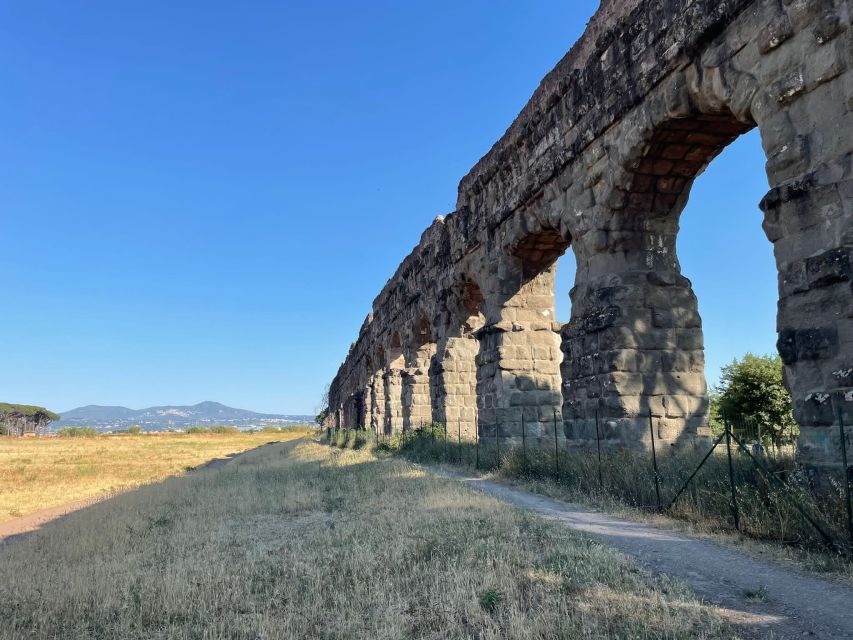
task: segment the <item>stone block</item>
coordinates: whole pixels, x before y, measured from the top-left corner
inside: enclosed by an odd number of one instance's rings
[[[800,329],[784,329],[779,332],[777,343],[777,349],[784,363],[790,365],[802,360],[814,360],[827,358],[836,354],[838,347],[838,336],[835,327]]]
[[[808,291],[809,287],[806,271],[805,263],[801,261],[793,261],[784,265],[779,271],[778,275],[780,295],[782,297],[793,294]]]
[[[808,138],[804,136],[797,136],[786,139],[785,143],[768,154],[766,165],[767,174],[776,182],[780,182],[795,176],[800,175],[807,169],[810,158]]]
[[[673,443],[681,437],[685,430],[685,423],[681,420],[675,420],[668,418],[654,418],[653,423],[656,437],[661,445],[666,444]]]
[[[584,331],[592,333],[617,325],[621,318],[621,308],[612,304],[611,306],[597,308],[587,313],[581,320],[581,325]]]
[[[559,374],[560,364],[559,362],[552,360],[544,360],[540,361],[538,360],[533,363],[533,371],[538,373]]]
[[[647,351],[638,351],[635,353],[636,371],[642,373],[656,373],[662,371],[662,355],[663,351],[653,350]]]
[[[793,29],[787,15],[783,14],[774,17],[758,34],[756,39],[758,44],[759,53],[765,54],[775,49],[793,35]]]
[[[831,394],[824,392],[814,392],[805,395],[803,398],[798,398],[794,400],[793,407],[794,417],[801,426],[823,426],[835,424],[835,416]]]
[[[822,16],[832,12],[832,6],[829,0],[785,0],[784,3],[786,12],[789,18],[793,29],[797,32],[804,30],[819,19]]]
[[[666,373],[650,373],[642,376],[642,389],[645,394],[652,395],[684,395],[703,396],[707,391],[704,375],[693,373],[668,372]]]
[[[666,372],[688,372],[694,370],[694,363],[695,357],[693,354],[698,352],[677,350],[675,351],[662,351],[660,354],[660,370]]]
[[[633,349],[619,349],[621,350],[606,351],[598,354],[595,360],[598,364],[594,373],[608,373],[614,371],[632,372],[637,370],[637,351]]]
[[[639,415],[643,407],[642,396],[636,395],[619,395],[613,394],[602,397],[600,401],[595,401],[591,403],[587,403],[587,409],[588,415],[594,416],[597,409],[601,418],[619,418]]]
[[[519,389],[523,391],[532,391],[536,389],[535,381],[531,378],[527,377],[523,377],[518,380],[517,384]]]
[[[645,383],[643,374],[637,373],[631,373],[616,372],[599,376],[602,392],[606,395],[639,395],[645,392]]]
[[[677,348],[685,350],[700,350],[704,348],[704,339],[701,331],[690,329],[676,330],[676,344]]]
[[[809,287],[822,287],[841,282],[849,282],[851,275],[850,252],[847,248],[831,249],[819,255],[807,259],[805,264]]]

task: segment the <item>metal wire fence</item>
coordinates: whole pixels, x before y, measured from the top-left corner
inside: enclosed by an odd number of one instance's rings
[[[654,420],[659,416],[649,415],[650,447],[645,451],[613,448],[602,440],[599,428],[595,443],[584,449],[566,447],[555,419],[554,435],[522,428],[520,434],[510,438],[499,428],[477,430],[488,435],[465,439],[459,424],[427,423],[393,434],[362,429],[329,429],[325,437],[332,444],[356,448],[370,444],[382,450],[395,451],[421,462],[441,462],[524,479],[544,480],[565,487],[571,495],[600,497],[640,509],[661,512],[714,529],[732,529],[752,537],[808,547],[824,547],[843,554],[853,554],[853,505],[851,501],[852,470],[847,461],[848,438],[841,420],[839,444],[843,471],[827,470],[816,476],[796,463],[795,443],[785,438],[772,439],[754,418],[724,418],[711,439],[688,446],[662,448],[655,435]]]

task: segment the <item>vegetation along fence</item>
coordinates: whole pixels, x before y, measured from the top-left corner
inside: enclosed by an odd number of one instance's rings
[[[795,462],[795,437],[780,435],[778,430],[763,430],[755,419],[723,416],[712,425],[713,439],[696,442],[695,446],[668,447],[664,452],[655,438],[653,422],[657,416],[649,414],[651,446],[648,452],[605,448],[599,433],[594,448],[569,448],[559,437],[555,419],[555,434],[530,433],[523,426],[520,437],[505,438],[500,429],[490,429],[488,435],[465,440],[459,425],[432,423],[391,435],[359,429],[327,429],[325,436],[330,444],[357,448],[370,444],[382,451],[394,451],[420,462],[443,462],[527,480],[544,481],[555,486],[568,498],[589,498],[650,511],[664,512],[708,530],[732,529],[751,537],[805,547],[828,549],[853,556],[853,505],[851,501],[852,468],[848,460],[850,434],[845,433],[843,415],[839,414],[838,444],[846,473],[829,470],[816,476]]]

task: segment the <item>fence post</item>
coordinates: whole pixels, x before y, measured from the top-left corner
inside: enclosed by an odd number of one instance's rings
[[[838,413],[840,442],[845,488],[848,536],[852,551],[853,549],[853,503],[851,503],[851,491],[850,470],[848,467],[848,462],[846,446],[846,437],[840,403],[839,402]]]
[[[496,464],[497,468],[500,468],[501,464],[500,449],[500,420],[496,418],[495,434],[496,440],[496,457],[497,455]]]
[[[557,419],[556,410],[553,410],[553,422],[554,426],[555,446],[555,476],[558,482],[560,478],[559,444],[558,436]]]
[[[475,422],[475,434],[476,438],[475,439],[475,469],[479,470],[479,446],[480,442],[479,429],[479,424]]]
[[[649,413],[649,424],[651,440],[651,446],[653,467],[655,487],[658,510],[661,510],[662,506],[661,501],[659,476],[656,458],[656,450],[653,423],[653,415],[650,408]]]
[[[599,425],[599,413],[597,408],[595,414],[596,437],[597,439],[598,467],[598,473],[600,486],[603,490],[602,460],[601,455],[600,434]]]
[[[731,498],[731,505],[735,528],[740,532],[738,506],[736,496],[736,489],[734,477],[731,447],[731,432],[728,417],[723,415],[724,423],[729,474]]]
[[[526,474],[527,468],[526,443],[526,432],[524,416],[524,410],[522,406],[521,424],[522,430],[522,470],[523,474]]]
[[[447,462],[447,428],[447,423],[445,419],[444,426],[444,447],[443,454],[444,462]]]

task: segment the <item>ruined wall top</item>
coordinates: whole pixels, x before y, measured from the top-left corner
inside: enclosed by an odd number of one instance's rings
[[[684,63],[704,44],[718,33],[754,0],[721,0],[688,2],[683,0],[604,0],[580,39],[544,79],[505,134],[459,183],[456,210],[467,208],[480,211],[487,205],[492,214],[499,217],[534,195],[554,174],[576,157],[605,130],[641,101],[660,80]]]

